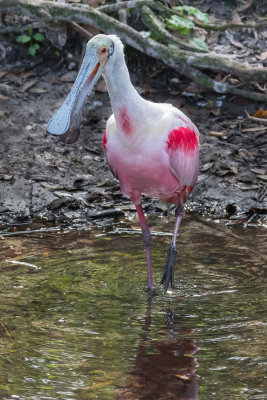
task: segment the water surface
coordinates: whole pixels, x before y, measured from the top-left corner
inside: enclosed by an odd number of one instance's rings
[[[267,395],[265,379],[266,373],[266,289],[264,278],[266,259],[266,235],[262,229],[232,227],[185,217],[181,230],[176,271],[176,287],[165,296],[158,283],[155,296],[148,297],[146,291],[146,266],[140,233],[124,229],[124,225],[117,224],[110,233],[102,230],[42,233],[38,232],[5,237],[0,242],[0,399],[54,400],[121,399],[264,399]],[[167,220],[156,218],[149,221],[154,232],[152,254],[155,282],[160,281],[170,236],[161,233],[172,231],[174,218]]]

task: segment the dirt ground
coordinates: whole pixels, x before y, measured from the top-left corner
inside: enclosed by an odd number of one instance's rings
[[[113,178],[106,165],[102,148],[102,137],[111,109],[108,95],[103,85],[99,84],[95,93],[87,102],[84,111],[79,142],[71,145],[63,145],[60,140],[46,133],[46,123],[62,103],[69,91],[76,74],[77,66],[69,54],[79,58],[81,48],[72,48],[66,51],[57,59],[51,49],[31,60],[17,43],[11,46],[7,40],[0,49],[5,52],[0,68],[0,111],[0,223],[4,229],[36,221],[70,225],[74,226],[102,221],[133,212],[134,208],[128,199],[121,196],[118,182]],[[201,134],[201,144],[199,181],[187,203],[187,210],[193,211],[236,223],[263,223],[266,212],[266,182],[267,178],[266,139],[266,125],[247,118],[246,111],[251,115],[264,106],[244,99],[199,92],[193,84],[158,62],[153,61],[127,47],[126,57],[133,82],[144,98],[158,102],[171,102],[189,116],[198,127]],[[150,213],[166,213],[166,205],[144,197],[145,210]],[[236,37],[228,37],[228,41],[221,44],[224,48],[237,43]],[[251,58],[260,53],[263,45],[258,34],[259,47],[255,46]]]

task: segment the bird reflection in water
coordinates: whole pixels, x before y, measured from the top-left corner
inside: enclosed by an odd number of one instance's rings
[[[153,340],[149,339],[149,334],[151,323],[152,296],[148,296],[146,317],[140,341],[133,371],[131,373],[130,383],[120,389],[117,400],[150,400],[154,399],[161,400],[194,400],[198,399],[198,385],[196,372],[197,362],[196,357],[192,356],[199,351],[194,339],[185,337],[185,335],[191,335],[195,330],[188,327],[180,327],[174,320],[174,312],[171,310],[167,311],[166,315],[168,335],[167,339],[157,340]]]

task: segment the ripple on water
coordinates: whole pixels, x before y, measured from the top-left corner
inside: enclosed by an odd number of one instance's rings
[[[6,238],[1,243],[0,267],[1,271],[0,294],[0,398],[6,400],[12,398],[33,400],[38,399],[165,399],[262,399],[267,396],[264,378],[266,359],[264,354],[266,331],[266,287],[264,281],[264,259],[266,252],[263,230],[232,228],[186,218],[180,234],[175,287],[164,296],[161,288],[157,287],[157,295],[148,298],[145,291],[146,273],[144,255],[139,232],[98,234],[102,232],[37,233]],[[155,281],[160,281],[169,236],[160,233],[172,231],[173,218],[168,221],[152,221],[152,229],[159,229],[153,237],[153,254]]]

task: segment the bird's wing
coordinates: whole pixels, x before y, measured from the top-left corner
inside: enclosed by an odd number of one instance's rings
[[[171,172],[178,178],[181,190],[186,186],[187,191],[191,191],[197,182],[199,162],[199,132],[191,120],[179,111],[179,113],[175,112],[175,125],[176,127],[169,131],[166,143],[166,149],[169,156]]]

